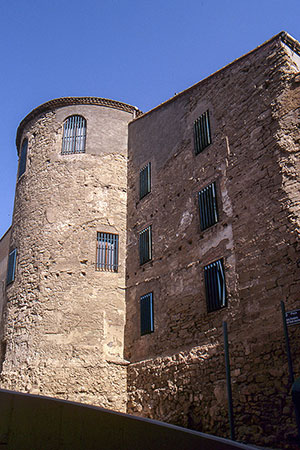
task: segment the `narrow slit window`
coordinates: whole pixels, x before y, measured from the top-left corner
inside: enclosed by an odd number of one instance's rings
[[[16,259],[17,253],[17,249],[13,249],[9,254],[8,261],[7,272],[6,281],[6,285],[7,285],[13,282],[15,278]]]
[[[28,140],[26,139],[24,139],[22,145],[19,159],[18,178],[19,179],[24,174],[26,170],[27,152],[28,144]]]
[[[151,333],[154,331],[154,321],[153,300],[153,294],[152,292],[140,297],[140,325],[141,335],[143,335]]]
[[[227,299],[225,277],[224,268],[222,258],[204,267],[205,289],[206,293],[207,313],[215,311],[227,306]]]
[[[67,119],[64,123],[62,149],[62,154],[68,154],[83,153],[85,152],[86,134],[86,120],[81,116],[77,115],[73,115]]]
[[[150,226],[140,232],[139,235],[139,247],[140,261],[140,265],[144,264],[152,259],[152,231],[151,226]]]
[[[147,195],[151,190],[151,163],[149,162],[146,166],[141,169],[140,174],[140,199],[141,199]]]
[[[98,232],[97,235],[97,241],[96,264],[96,269],[101,271],[105,271],[118,272],[118,240],[119,236],[115,234],[110,233]]]
[[[209,116],[209,112],[208,110],[200,116],[194,123],[194,141],[195,153],[196,155],[203,151],[207,146],[211,144],[211,134]]]
[[[199,207],[200,221],[200,227],[202,231],[210,227],[218,222],[218,210],[217,205],[216,186],[215,182],[214,182],[202,189],[198,194]]]

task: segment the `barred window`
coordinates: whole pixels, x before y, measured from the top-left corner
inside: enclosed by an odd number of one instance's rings
[[[147,195],[151,190],[151,165],[150,161],[147,165],[140,170],[140,199],[141,199]]]
[[[227,306],[225,276],[223,264],[223,260],[220,259],[204,267],[204,271],[205,285],[206,294],[207,312],[215,311]]]
[[[194,123],[194,139],[195,153],[196,155],[203,151],[207,146],[211,144],[211,134],[209,116],[209,112],[208,110],[200,116]]]
[[[154,321],[153,300],[153,294],[152,292],[140,297],[140,323],[141,335],[143,335],[151,333],[154,331]]]
[[[27,156],[28,140],[26,139],[24,139],[22,145],[20,153],[19,162],[18,175],[18,179],[25,173],[26,167]]]
[[[143,230],[139,233],[139,247],[140,261],[140,265],[144,264],[152,259],[152,233],[151,224],[150,226]]]
[[[6,285],[7,285],[13,282],[15,278],[16,257],[17,253],[17,249],[13,249],[9,254],[8,261],[7,272],[6,281]]]
[[[217,198],[216,195],[216,186],[215,182],[214,182],[202,189],[198,194],[199,207],[200,219],[200,227],[202,231],[210,227],[218,222]]]
[[[96,266],[97,270],[117,272],[118,270],[118,240],[119,236],[115,234],[110,233],[98,232],[97,235],[97,243]]]
[[[68,118],[64,123],[63,135],[62,148],[62,154],[66,154],[83,153],[85,152],[86,130],[86,120],[81,116],[77,115],[73,115]]]

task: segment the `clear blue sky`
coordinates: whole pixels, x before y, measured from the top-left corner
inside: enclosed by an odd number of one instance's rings
[[[11,224],[17,165],[17,157],[15,145],[15,134],[20,121],[35,107],[53,98],[65,96],[95,96],[115,99],[137,106],[144,111],[148,110],[200,80],[283,30],[300,40],[300,0],[98,0],[1,0],[0,5],[0,38],[1,56],[0,89],[1,96],[0,111],[1,158],[0,171],[1,194],[0,201],[0,237]]]

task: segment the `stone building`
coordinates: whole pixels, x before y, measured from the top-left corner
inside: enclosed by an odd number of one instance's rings
[[[17,134],[19,167],[12,227],[0,243],[0,278],[6,289],[0,300],[4,304],[2,325],[1,386],[10,389],[81,401],[173,423],[222,436],[228,436],[226,387],[222,322],[228,322],[233,402],[237,440],[291,449],[295,429],[282,327],[280,301],[284,300],[288,310],[298,309],[300,204],[299,192],[300,112],[300,44],[283,31],[256,49],[145,114],[130,105],[100,98],[62,98],[45,103],[30,113],[20,124]],[[295,373],[300,376],[298,353],[299,328],[295,326],[289,328]]]

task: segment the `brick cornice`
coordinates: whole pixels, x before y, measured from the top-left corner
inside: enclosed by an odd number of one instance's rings
[[[16,145],[19,152],[19,149],[22,133],[25,126],[33,119],[38,115],[61,107],[75,105],[94,105],[112,108],[117,109],[131,113],[136,117],[142,113],[137,107],[121,102],[109,99],[96,97],[63,97],[61,98],[53,99],[39,106],[30,112],[21,122],[18,128],[16,138]]]

